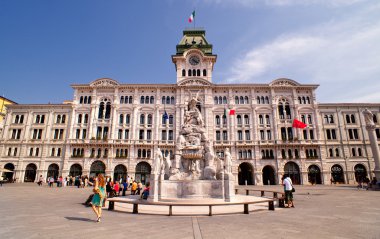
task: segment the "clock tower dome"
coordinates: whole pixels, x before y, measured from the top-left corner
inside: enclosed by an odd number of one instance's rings
[[[172,56],[172,60],[175,65],[177,74],[177,84],[180,85],[186,84],[188,82],[192,82],[192,84],[201,84],[203,85],[212,83],[212,73],[214,64],[216,61],[217,56],[212,53],[212,46],[205,37],[205,30],[196,28],[197,29],[192,29],[184,30],[182,39],[176,47],[176,54]]]

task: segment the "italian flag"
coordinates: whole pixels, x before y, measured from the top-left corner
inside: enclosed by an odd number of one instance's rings
[[[230,115],[235,115],[235,110],[233,109],[227,109],[225,107],[224,111],[224,114],[225,116]]]
[[[194,10],[188,19],[188,22],[191,23],[194,21],[195,16],[195,12]]]

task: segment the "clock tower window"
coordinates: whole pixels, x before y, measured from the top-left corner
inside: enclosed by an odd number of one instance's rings
[[[207,72],[206,69],[203,69],[203,76],[207,76]]]
[[[186,70],[184,68],[182,71],[182,76],[186,76]]]
[[[188,72],[188,76],[192,76],[192,72],[189,68]]]

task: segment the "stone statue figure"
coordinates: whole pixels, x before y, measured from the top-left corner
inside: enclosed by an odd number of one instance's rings
[[[225,169],[226,173],[231,174],[232,172],[232,161],[231,152],[230,154],[229,148],[226,148],[224,153],[225,157]]]
[[[366,108],[363,112],[364,118],[365,116],[365,121],[367,126],[373,126],[375,125],[373,119],[373,113]]]
[[[157,148],[157,150],[155,154],[153,168],[153,173],[156,174],[161,174],[161,173],[163,166],[163,156],[161,151],[160,148]]]
[[[204,175],[204,179],[208,180],[212,179],[216,179],[216,175],[215,158],[214,151],[213,153],[212,141],[208,140],[207,140],[205,144],[205,164]]]
[[[164,173],[169,175],[170,173],[171,163],[170,156],[171,158],[171,156],[169,152],[168,154],[165,158],[164,156]]]

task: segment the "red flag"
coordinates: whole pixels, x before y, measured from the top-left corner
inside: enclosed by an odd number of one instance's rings
[[[296,119],[294,119],[292,126],[294,128],[304,128],[308,125],[304,123],[300,121],[299,121]]]
[[[234,109],[230,109],[229,114],[230,115],[235,115],[235,110]]]

